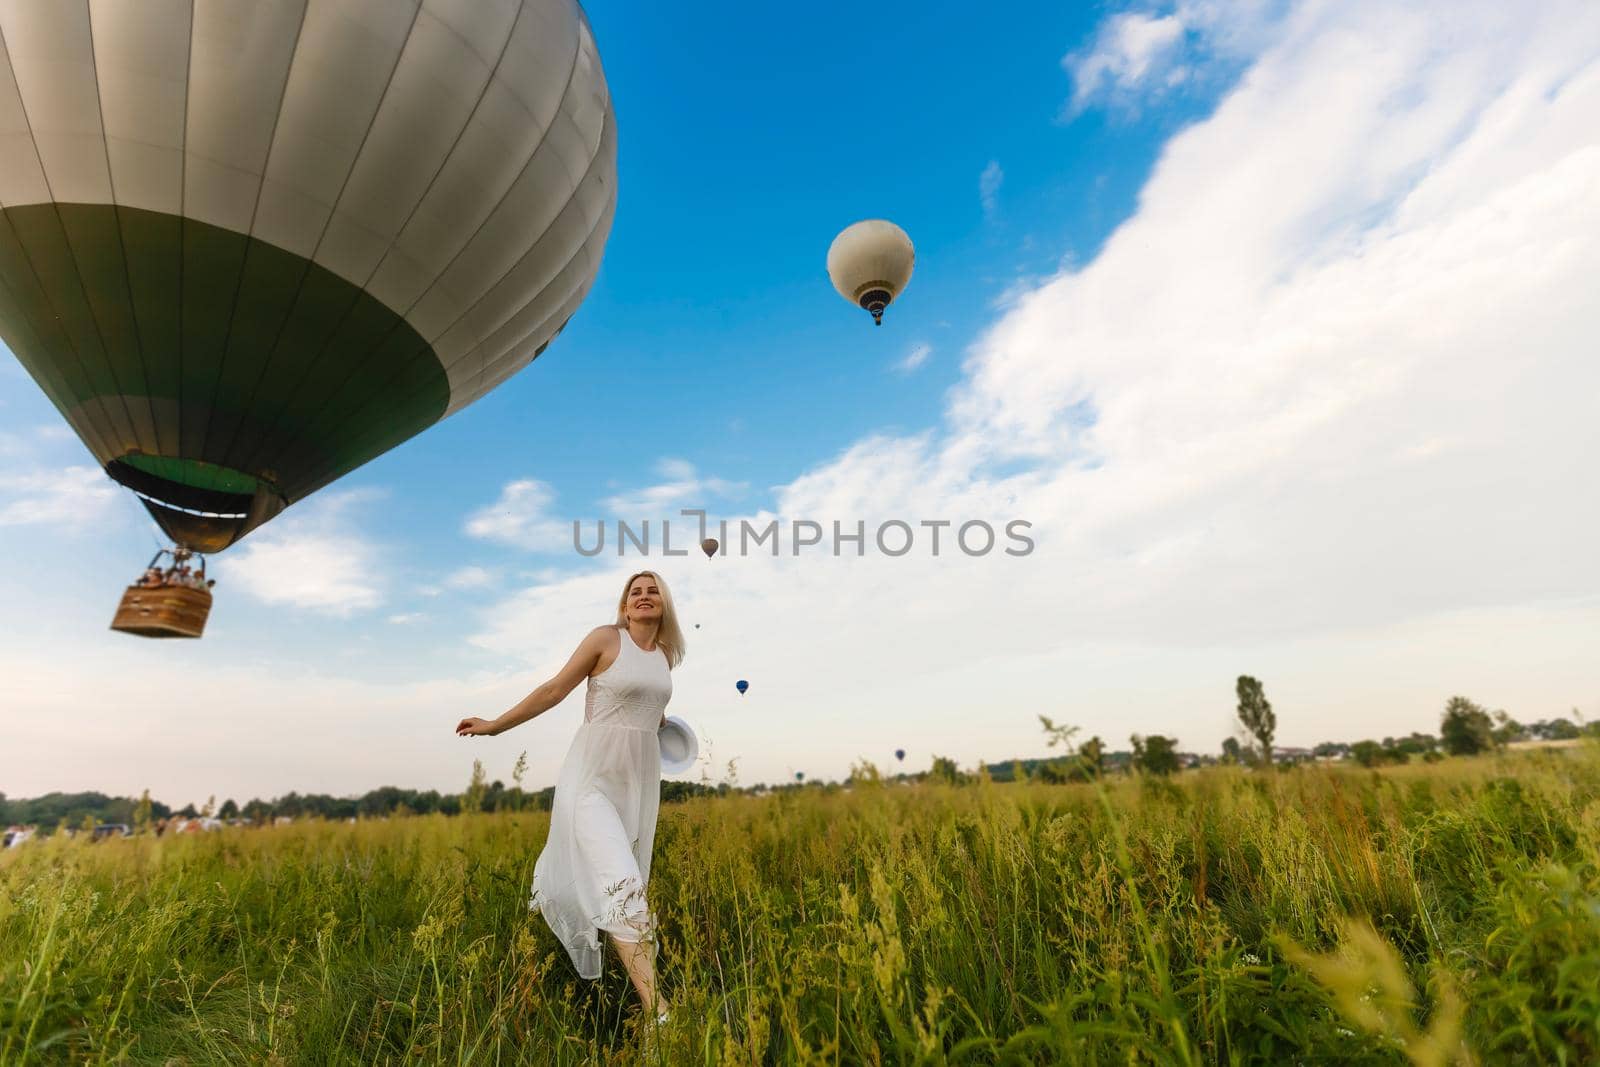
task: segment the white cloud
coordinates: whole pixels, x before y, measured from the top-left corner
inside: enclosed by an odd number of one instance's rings
[[[418,612],[390,614],[387,620],[390,624],[405,625],[420,621],[426,618],[426,614]]]
[[[445,588],[453,590],[469,590],[489,587],[494,581],[493,573],[481,566],[469,565],[457,569],[445,577],[442,584]]]
[[[59,469],[38,469],[0,472],[0,526],[45,525],[81,529],[104,522],[114,511],[120,489],[100,469],[90,466],[74,465]],[[22,450],[14,440],[7,444],[4,454],[16,454]]]
[[[286,513],[258,531],[215,562],[225,581],[267,604],[292,606],[335,617],[349,617],[378,607],[385,600],[383,554],[379,548],[361,535],[359,522],[350,514],[383,494],[370,489],[322,494]]]
[[[67,452],[82,456],[80,447],[62,448],[74,439],[70,430],[62,425],[47,424],[28,427],[23,432],[0,432],[0,523],[0,527],[54,527],[70,533],[102,528],[116,514],[124,491],[96,466],[65,460]]]
[[[981,205],[986,218],[993,219],[998,212],[998,194],[1004,179],[1004,173],[998,161],[991,160],[979,177],[979,192]]]
[[[611,496],[604,503],[605,509],[620,519],[633,523],[645,520],[676,519],[681,508],[706,506],[715,498],[727,498],[735,496],[746,489],[747,485],[711,476],[702,476],[693,464],[678,458],[665,458],[657,464],[657,473],[665,480],[654,485],[628,491]]]
[[[917,342],[897,364],[897,369],[903,372],[910,372],[920,367],[931,354],[933,350],[931,345],[925,342]]]
[[[1070,54],[1063,58],[1062,65],[1071,75],[1075,84],[1069,111],[1076,115],[1098,98],[1118,94],[1125,96],[1151,80],[1163,81],[1180,68],[1172,65],[1181,54],[1185,28],[1180,14],[1154,15],[1127,12],[1111,16],[1098,30],[1094,40],[1087,50]]]
[[[548,484],[534,479],[521,479],[506,484],[496,502],[472,514],[465,523],[464,531],[470,536],[528,550],[544,552],[558,551],[572,544],[571,524],[551,516],[548,509],[554,500],[554,491]]]
[[[1152,9],[1116,13],[1102,21],[1088,45],[1063,57],[1061,64],[1073,80],[1073,94],[1061,113],[1069,119],[1098,104],[1133,113],[1141,104],[1192,84],[1209,85],[1280,41],[1282,27],[1291,6],[1282,0],[1181,0]],[[1314,5],[1301,4],[1298,13],[1310,11]]]

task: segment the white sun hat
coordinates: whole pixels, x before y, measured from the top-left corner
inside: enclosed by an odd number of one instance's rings
[[[662,774],[679,774],[692,767],[698,755],[698,740],[692,728],[682,718],[675,716],[666,716],[665,725],[658,730]]]

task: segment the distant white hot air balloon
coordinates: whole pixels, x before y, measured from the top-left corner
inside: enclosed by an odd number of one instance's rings
[[[876,325],[881,325],[883,310],[903,292],[912,274],[915,254],[911,239],[898,225],[883,219],[870,219],[855,223],[836,236],[828,252],[827,269],[834,286],[844,298],[871,313]]]

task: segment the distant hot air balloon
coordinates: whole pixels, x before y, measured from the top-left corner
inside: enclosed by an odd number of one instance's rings
[[[906,753],[904,749],[896,749],[895,752],[896,759],[899,761],[903,761]]]
[[[870,218],[851,225],[836,236],[829,249],[827,257],[827,271],[836,289],[847,300],[870,312],[876,325],[881,325],[883,310],[903,292],[911,277],[915,257],[913,245],[904,230],[890,221]]]
[[[148,3],[8,4],[0,8],[0,335],[110,477],[135,493],[175,545],[199,554],[222,551],[288,507],[484,395],[544,351],[582,302],[597,273],[616,203],[616,126],[596,46],[582,9],[570,0],[527,0],[519,4],[250,3],[165,0]]]
[[[718,540],[714,538],[706,538],[701,541],[700,546],[705,555],[708,559],[712,558],[718,550],[719,544]]]
[[[749,685],[748,681],[741,679],[736,682],[736,688],[742,696],[748,689]]]
[[[797,781],[803,782],[805,775],[803,771],[799,772],[796,772],[795,776]]]

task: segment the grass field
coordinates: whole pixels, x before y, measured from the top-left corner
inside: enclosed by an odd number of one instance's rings
[[[1004,785],[816,788],[664,805],[656,845],[651,902],[663,922],[661,967],[677,1019],[648,1052],[633,995],[613,957],[600,983],[581,983],[526,898],[546,815],[500,814],[230,830],[181,838],[35,842],[0,857],[0,1061],[369,1063],[376,1062],[1236,1063],[1593,1063],[1600,1059],[1600,749],[1592,746],[1369,771],[1315,768],[1265,775],[1224,768],[1095,786]]]

